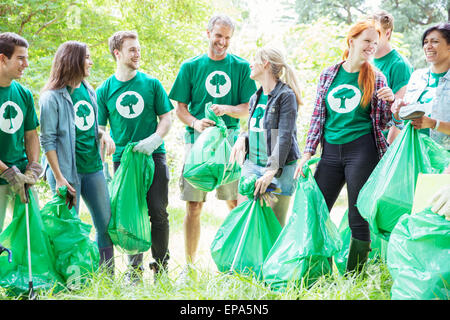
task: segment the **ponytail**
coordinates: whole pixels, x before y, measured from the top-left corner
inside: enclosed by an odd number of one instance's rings
[[[298,80],[293,69],[289,65],[285,63],[283,67],[284,67],[285,70],[284,75],[284,82],[292,89],[295,94],[298,105],[299,106],[303,105],[303,102],[301,96],[301,90],[299,85]]]

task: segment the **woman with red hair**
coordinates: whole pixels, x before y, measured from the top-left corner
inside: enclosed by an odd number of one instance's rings
[[[390,106],[395,100],[393,92],[387,85],[385,77],[373,67],[369,61],[374,56],[380,36],[380,28],[376,20],[366,20],[357,23],[351,27],[347,37],[347,48],[343,55],[343,61],[324,70],[319,79],[315,104],[304,152],[295,173],[295,178],[302,173],[303,165],[316,153],[317,145],[322,144],[322,154],[315,173],[316,182],[323,194],[330,212],[344,185],[347,183],[349,224],[352,234],[347,265],[347,272],[355,271],[360,272],[368,257],[370,250],[370,236],[369,225],[361,216],[355,204],[360,190],[387,149],[388,145],[382,133],[392,116]]]

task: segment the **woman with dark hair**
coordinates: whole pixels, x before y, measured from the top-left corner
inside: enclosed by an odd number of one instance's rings
[[[58,194],[58,189],[63,186],[67,186],[69,207],[74,205],[78,214],[79,208],[79,199],[81,195],[91,214],[96,231],[96,237],[100,254],[100,265],[106,265],[112,274],[114,267],[114,256],[113,245],[107,230],[111,215],[109,192],[104,175],[100,151],[105,144],[108,154],[114,152],[114,142],[99,129],[97,121],[97,107],[95,91],[85,79],[89,75],[92,62],[89,50],[86,44],[74,41],[69,41],[62,44],[58,49],[54,58],[49,79],[43,89],[39,102],[41,112],[40,116],[41,128],[41,144],[44,150],[47,163],[44,167],[47,179],[53,192]]]
[[[388,87],[384,75],[374,69],[370,62],[375,53],[380,35],[380,27],[376,21],[370,19],[355,24],[351,27],[347,37],[347,48],[343,55],[343,61],[322,71],[318,84],[316,100],[304,152],[296,171],[295,177],[302,173],[303,165],[315,154],[318,144],[322,144],[322,154],[315,173],[315,178],[330,211],[345,184],[347,184],[349,225],[352,233],[347,264],[347,271],[360,271],[367,260],[370,249],[370,234],[368,222],[363,219],[355,205],[359,192],[388,147],[386,140],[382,132],[391,118],[390,104],[395,100],[392,90]]]
[[[424,33],[422,37],[422,45],[426,60],[429,64],[428,68],[416,70],[412,75],[408,84],[404,99],[396,101],[392,108],[394,115],[394,121],[399,121],[399,110],[402,116],[418,111],[425,112],[423,117],[411,121],[415,129],[421,129],[421,132],[427,134],[446,149],[450,152],[450,40],[450,23],[441,23],[428,28]],[[445,172],[450,173],[450,168]]]

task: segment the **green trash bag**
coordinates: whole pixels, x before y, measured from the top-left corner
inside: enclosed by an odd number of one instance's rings
[[[13,218],[11,222],[7,227],[0,235],[0,242],[4,246],[11,249],[12,253],[12,263],[8,263],[8,257],[4,255],[0,256],[0,286],[8,290],[8,294],[19,295],[28,293],[29,289],[29,271],[26,220],[26,205],[21,202],[19,196],[15,196]],[[44,230],[44,226],[38,205],[32,193],[29,189],[29,194],[30,200],[28,205],[31,258],[33,289],[36,291],[54,289],[55,293],[63,288],[61,284],[65,283],[55,268],[56,258],[48,237]]]
[[[450,162],[450,154],[442,147],[427,136],[420,133],[408,122],[402,132],[394,141],[371,174],[359,194],[356,205],[361,215],[369,224],[371,231],[385,240],[389,240],[389,235],[401,216],[410,213],[412,209],[416,182],[419,173],[442,173]]]
[[[153,181],[154,167],[154,162],[152,157],[142,153],[132,151],[134,147],[137,143],[129,143],[126,147],[123,153],[120,166],[116,172],[109,186],[111,198],[111,218],[108,229],[112,242],[127,254],[135,254],[147,251],[151,246],[151,229],[146,198],[147,193]]]
[[[416,214],[402,216],[393,230],[388,244],[387,265],[393,280],[393,284],[391,288],[391,300],[424,300],[437,299],[450,300],[450,223],[444,217],[433,213],[429,207]]]
[[[334,255],[334,261],[338,270],[342,275],[346,273],[346,267],[348,258],[349,248],[351,237],[351,230],[348,223],[348,210],[347,210],[341,220],[338,230],[342,244],[341,250]],[[376,261],[382,260],[386,263],[388,241],[384,240],[383,238],[379,237],[372,232],[370,235],[371,239],[371,250],[372,250],[369,254],[369,259]]]
[[[272,209],[264,203],[262,207],[259,198],[253,199],[254,185],[257,178],[255,174],[247,178],[242,176],[239,185],[239,192],[249,198],[231,211],[217,232],[211,246],[211,255],[219,271],[223,272],[234,271],[243,274],[260,277],[263,263],[266,257],[281,231],[281,227]]]
[[[205,129],[198,137],[190,150],[185,162],[183,170],[183,176],[187,182],[197,189],[202,191],[209,192],[221,185],[227,184],[235,181],[240,178],[240,167],[237,163],[229,164],[229,159],[232,147],[229,140],[235,141],[236,136],[228,137],[227,128],[223,119],[215,114],[211,109],[211,103],[207,103],[205,110],[205,117],[214,121],[216,125]]]
[[[308,161],[303,170],[305,177],[300,176],[297,185],[292,212],[287,223],[269,253],[267,257],[262,270],[264,282],[268,284],[272,290],[282,290],[287,287],[289,282],[299,285],[303,280],[308,287],[314,283],[320,276],[331,273],[331,268],[328,259],[340,250],[341,243],[336,227],[332,221],[324,198],[309,167],[320,159],[316,158]]]
[[[70,288],[77,288],[85,282],[86,276],[93,272],[97,271],[99,264],[99,250],[96,242],[92,241],[89,237],[91,226],[82,222],[79,218],[74,208],[69,210],[65,202],[67,187],[64,186],[59,189],[60,197],[57,193],[53,197],[41,210],[41,215],[45,230],[49,238],[56,257],[56,269],[65,281],[66,286]]]

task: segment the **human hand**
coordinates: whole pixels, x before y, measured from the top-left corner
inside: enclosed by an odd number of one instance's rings
[[[105,134],[102,135],[100,139],[100,150],[106,149],[106,154],[107,156],[111,156],[115,151],[116,146],[115,145],[114,141],[112,139],[109,135],[105,133]]]
[[[151,155],[163,142],[163,139],[156,132],[148,137],[138,142],[138,144],[133,148],[133,152],[139,152],[143,153],[147,155]]]
[[[395,113],[396,118],[399,119],[398,114],[401,108],[407,105],[408,105],[408,103],[402,99],[396,99],[396,101],[392,104],[391,109],[391,111],[394,115]]]
[[[57,194],[61,197],[64,197],[59,193],[59,189],[64,186],[66,186],[67,187],[67,191],[65,199],[66,200],[65,202],[69,209],[69,210],[74,206],[76,206],[77,201],[76,192],[75,188],[72,187],[64,177],[63,177],[56,179],[55,177],[56,183],[55,189]]]
[[[445,185],[447,186],[442,187],[433,197],[431,200],[432,208],[431,206],[431,211],[444,217],[445,217],[446,220],[450,221],[450,185]]]
[[[267,170],[264,174],[264,175],[257,179],[255,183],[255,187],[254,194],[255,198],[258,194],[260,195],[264,194],[266,191],[268,186],[269,186],[278,170],[273,169],[271,170]]]
[[[387,87],[383,87],[377,91],[377,95],[378,99],[392,103],[395,101],[395,97],[393,92],[391,88]]]
[[[218,116],[222,116],[226,114],[227,113],[227,109],[225,105],[213,104],[211,106],[211,110]]]
[[[214,121],[209,119],[204,118],[200,120],[198,120],[198,119],[194,121],[193,126],[193,128],[197,131],[201,133],[202,132],[207,128],[215,125],[215,123]]]
[[[295,171],[294,175],[294,179],[297,179],[300,174],[303,177],[305,177],[303,170],[304,165],[311,159],[311,154],[309,153],[305,153],[300,160]]]
[[[434,128],[436,125],[436,120],[433,119],[426,116],[422,116],[421,118],[411,120],[411,124],[413,125],[414,129],[419,129]]]
[[[230,155],[229,162],[232,164],[236,162],[240,165],[242,165],[245,159],[245,144],[246,138],[244,137],[239,137],[236,141],[232,148]]]
[[[43,170],[41,165],[37,162],[33,162],[35,161],[28,163],[25,171],[24,174],[26,176],[30,179],[29,180],[28,184],[33,185],[39,180],[40,175],[41,175]]]
[[[26,195],[25,184],[32,184],[34,180],[27,176],[21,173],[19,169],[15,165],[3,171],[0,177],[6,180],[10,186],[11,190],[15,193],[19,195],[22,203],[27,203],[27,199]]]

